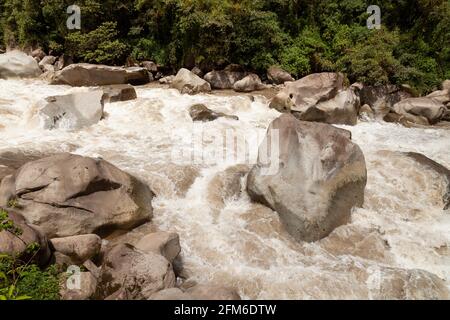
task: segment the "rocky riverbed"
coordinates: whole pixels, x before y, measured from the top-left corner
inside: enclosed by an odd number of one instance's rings
[[[445,171],[439,170],[427,158],[432,159],[444,167],[450,168],[450,131],[444,127],[408,127],[378,120],[359,121],[355,126],[338,125],[351,132],[352,140],[362,149],[367,167],[367,181],[362,208],[353,209],[348,223],[336,229],[323,239],[312,243],[298,241],[287,232],[276,212],[261,204],[252,201],[246,191],[247,173],[254,164],[237,157],[221,158],[218,151],[231,151],[225,143],[202,133],[214,131],[237,138],[246,138],[245,150],[255,155],[268,127],[281,113],[268,107],[270,100],[261,95],[210,93],[187,95],[169,87],[136,86],[137,99],[104,104],[103,117],[98,123],[74,130],[68,121],[50,130],[33,120],[36,113],[36,103],[43,98],[67,94],[75,89],[64,85],[50,85],[40,80],[0,80],[0,159],[4,176],[29,161],[62,152],[103,159],[144,182],[154,194],[152,201],[152,220],[131,231],[110,234],[105,238],[111,243],[129,243],[136,246],[144,236],[159,230],[178,234],[181,247],[180,257],[174,262],[175,278],[165,277],[159,288],[178,286],[184,290],[196,283],[235,288],[241,297],[247,299],[264,299],[447,298],[450,278],[450,218],[448,210],[444,210],[448,183]],[[193,122],[188,110],[194,104],[203,104],[213,111],[235,116],[240,120],[224,117],[211,122]],[[186,293],[174,290],[157,298],[172,297]],[[130,249],[118,247],[110,256]],[[163,266],[148,258],[160,272]],[[410,152],[426,155],[421,161]],[[113,276],[120,280],[120,269]],[[196,155],[197,150],[204,150],[201,156]],[[140,294],[130,298],[143,298]]]

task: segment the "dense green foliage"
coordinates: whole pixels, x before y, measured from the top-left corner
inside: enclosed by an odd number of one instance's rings
[[[22,300],[26,299],[37,300],[59,300],[59,276],[60,272],[55,264],[44,270],[41,270],[36,264],[24,264],[18,263],[17,259],[6,256],[0,256],[0,300],[4,299],[11,300]]]
[[[344,71],[351,81],[362,81],[369,84],[408,83],[423,92],[433,90],[444,78],[450,78],[450,1],[446,0],[198,0],[136,0],[132,1],[106,0],[0,0],[1,21],[0,32],[4,44],[10,46],[32,47],[41,46],[56,53],[64,52],[73,56],[76,61],[122,64],[129,58],[136,60],[150,59],[172,68],[200,66],[205,69],[220,67],[228,63],[238,63],[260,72],[264,71],[269,65],[279,64],[298,77],[314,72],[327,71]],[[66,8],[74,3],[82,7],[81,31],[71,31],[66,28]],[[370,4],[380,5],[382,13],[382,30],[369,30],[366,26],[367,15],[366,10]]]
[[[33,258],[39,250],[39,245],[32,243],[27,246],[26,250],[22,256],[11,256],[0,253],[0,300],[59,300],[59,276],[60,272],[57,266],[51,266],[44,270],[40,269],[37,265],[33,264]],[[9,219],[8,212],[0,207],[0,232],[8,232],[16,237],[20,238],[22,231]]]

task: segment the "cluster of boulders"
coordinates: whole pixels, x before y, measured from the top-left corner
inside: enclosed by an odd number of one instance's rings
[[[360,102],[355,87],[344,88],[343,84],[344,80],[344,75],[340,73],[317,73],[308,76],[294,82],[288,82],[285,87],[272,100],[269,106],[281,112],[291,113],[297,118],[304,121],[311,121],[322,122],[332,124],[342,124],[355,125],[357,122],[357,118]]]
[[[450,81],[447,80],[442,83],[442,90],[435,91],[424,97],[417,97],[414,91],[407,86],[402,86],[388,85],[372,87],[368,86],[363,87],[360,93],[362,107],[361,112],[365,118],[380,119],[389,122],[393,122],[400,123],[406,126],[419,125],[433,125],[441,121],[450,121]]]
[[[423,97],[416,97],[413,90],[407,85],[398,86],[394,85],[368,86],[356,83],[348,87],[344,85],[344,75],[340,73],[316,73],[295,81],[291,75],[277,66],[271,66],[266,73],[267,81],[281,91],[272,99],[269,106],[283,113],[291,113],[300,120],[337,124],[355,125],[359,119],[379,119],[389,122],[396,122],[407,126],[414,125],[433,125],[441,121],[450,121],[450,79],[443,82],[442,89]],[[222,70],[213,70],[205,74],[197,66],[190,70],[181,68],[176,75],[163,76],[168,72],[150,60],[127,67],[117,67],[80,63],[74,64],[70,58],[63,55],[58,57],[45,54],[41,49],[37,49],[29,56],[19,51],[11,51],[0,55],[0,78],[19,77],[36,77],[41,75],[52,84],[64,84],[77,87],[86,86],[109,86],[109,88],[102,88],[105,94],[103,101],[113,102],[134,99],[136,95],[132,87],[119,87],[129,85],[141,85],[156,80],[178,90],[184,94],[208,93],[215,89],[227,89],[239,92],[249,92],[263,90],[271,86],[264,84],[257,74],[249,72],[240,65],[230,64]]]
[[[242,66],[232,64],[221,70],[213,70],[204,75],[202,70],[195,66],[192,70],[180,69],[176,75],[170,75],[170,70],[166,70],[152,61],[147,61],[129,66],[117,67],[84,63],[73,63],[72,59],[64,55],[59,57],[48,55],[41,49],[37,49],[29,56],[19,51],[13,51],[0,55],[0,77],[36,77],[40,76],[52,84],[64,84],[72,86],[98,86],[122,84],[142,85],[158,79],[161,84],[168,84],[177,89],[182,93],[195,94],[202,92],[209,92],[213,89],[230,89],[239,92],[250,92],[264,89],[268,87],[257,74],[246,71]],[[267,72],[268,82],[277,85],[294,80],[290,74],[276,66],[271,66]]]
[[[113,243],[114,235],[130,231],[152,219],[152,201],[153,194],[147,185],[104,160],[63,153],[28,162],[11,174],[0,177],[0,207],[7,211],[10,219],[22,231],[19,237],[6,231],[0,232],[0,253],[16,256],[26,254],[27,245],[34,243],[39,244],[39,251],[33,256],[34,262],[43,267],[54,263],[71,271],[78,270],[78,273],[68,275],[61,283],[61,298],[69,300],[100,299],[116,300],[129,299],[177,299],[192,300],[241,299],[235,289],[207,284],[200,285],[193,283],[184,284],[173,265],[181,251],[179,234],[160,231],[153,232],[142,237],[134,246],[125,242]]]
[[[238,65],[231,64],[222,70],[214,70],[207,73],[202,77],[203,73],[200,69],[196,68],[190,71],[186,69],[180,69],[177,75],[163,78],[158,81],[162,84],[168,84],[173,88],[178,89],[181,93],[194,94],[202,92],[211,92],[212,89],[225,90],[233,90],[237,92],[252,92],[267,89],[268,85],[264,84],[261,79],[257,74],[248,72],[245,69]],[[287,81],[292,81],[293,79],[289,74],[278,67],[271,67],[268,71],[267,75],[270,82],[276,85],[281,84]]]
[[[300,120],[337,124],[355,125],[359,117],[363,119],[378,119],[390,122],[395,122],[407,125],[417,124],[422,125],[432,125],[450,119],[450,101],[449,80],[445,81],[442,85],[442,90],[436,91],[425,97],[415,97],[413,90],[407,86],[401,86],[389,85],[372,87],[356,83],[347,88],[343,85],[345,77],[339,73],[318,73],[309,75],[297,81],[286,83],[284,88],[272,99],[269,106],[283,113],[290,113]]]

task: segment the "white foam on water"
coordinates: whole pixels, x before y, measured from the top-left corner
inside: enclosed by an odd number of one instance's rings
[[[325,250],[320,243],[306,244],[296,243],[283,229],[276,213],[260,205],[252,203],[244,191],[239,198],[226,200],[225,205],[218,216],[206,197],[210,182],[217,173],[240,162],[236,160],[217,161],[212,154],[205,154],[208,163],[200,163],[201,173],[184,197],[156,197],[153,202],[154,210],[154,222],[160,229],[178,232],[181,238],[183,262],[188,275],[199,282],[212,281],[225,285],[236,286],[244,298],[270,299],[336,299],[371,298],[374,287],[370,269],[387,266],[412,269],[425,269],[450,283],[450,215],[442,210],[442,180],[432,172],[392,153],[380,152],[384,150],[422,153],[445,166],[450,167],[450,130],[406,128],[394,124],[371,122],[363,122],[354,127],[341,126],[352,132],[354,140],[364,152],[368,169],[368,182],[364,208],[354,210],[351,225],[361,229],[368,228],[376,229],[387,243],[394,260],[382,262],[350,254],[338,254]],[[36,80],[0,80],[0,152],[17,150],[47,153],[66,151],[88,156],[98,156],[150,183],[152,175],[146,170],[150,164],[171,162],[175,148],[193,154],[199,146],[226,149],[220,141],[192,137],[195,131],[231,130],[238,138],[256,132],[263,134],[279,113],[268,108],[266,99],[258,95],[253,103],[247,96],[181,95],[176,90],[137,88],[138,100],[105,105],[105,118],[96,125],[78,131],[58,130],[44,130],[30,124],[28,116],[37,100],[47,96],[67,93],[71,88],[64,86],[51,86]],[[239,116],[240,120],[221,119],[207,123],[192,123],[187,108],[196,103],[203,103],[213,110]],[[258,140],[254,137],[246,146],[254,153],[258,148]]]

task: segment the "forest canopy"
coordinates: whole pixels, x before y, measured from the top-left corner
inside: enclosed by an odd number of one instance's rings
[[[40,47],[54,55],[65,54],[72,56],[76,62],[84,62],[121,65],[128,61],[152,60],[174,70],[180,67],[198,66],[207,70],[231,63],[241,64],[252,70],[262,73],[271,65],[279,65],[297,77],[301,77],[313,72],[332,71],[343,71],[351,81],[359,81],[373,85],[388,84],[408,84],[423,93],[436,89],[442,80],[450,78],[450,1],[446,0],[270,0],[140,0],[130,1],[108,0],[0,0],[0,42],[7,48],[18,47],[25,49]],[[81,30],[70,30],[66,27],[67,7],[74,4],[81,8]],[[382,28],[369,30],[366,25],[368,5],[377,5],[381,8]]]

